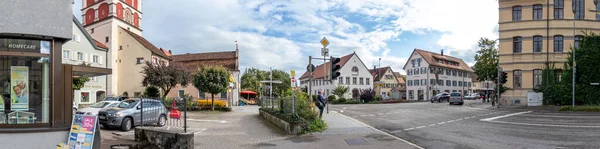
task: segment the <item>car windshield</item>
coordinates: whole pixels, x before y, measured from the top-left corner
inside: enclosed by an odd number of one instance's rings
[[[122,101],[118,106],[120,108],[132,108],[139,102],[136,100],[124,100],[126,101]]]
[[[111,103],[105,102],[99,102],[91,105],[89,106],[92,108],[104,108]]]
[[[461,96],[461,94],[459,93],[452,93],[451,96]]]
[[[106,96],[105,101],[118,101],[118,98],[114,97],[107,97]]]

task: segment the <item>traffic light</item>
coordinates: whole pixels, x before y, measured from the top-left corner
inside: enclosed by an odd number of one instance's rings
[[[332,57],[330,57],[331,65],[331,70],[330,72],[331,80],[337,80],[335,79],[341,75],[339,71],[341,68],[341,67],[338,63],[341,61],[340,58]]]
[[[501,72],[500,75],[500,82],[501,84],[505,84],[507,81],[507,73],[505,72]]]

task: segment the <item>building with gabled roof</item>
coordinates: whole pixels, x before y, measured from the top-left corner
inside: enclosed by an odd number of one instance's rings
[[[403,68],[407,73],[406,79],[407,97],[408,100],[427,100],[437,93],[446,92],[458,92],[465,94],[472,92],[472,80],[470,76],[473,71],[463,60],[452,56],[444,55],[443,50],[440,54],[415,48],[414,50]]]
[[[378,96],[384,98],[382,99],[387,99],[388,97],[392,97],[392,93],[391,92],[393,88],[400,86],[398,79],[394,73],[394,72],[389,66],[387,67],[383,67],[371,69],[369,71],[373,76],[374,79],[373,88]]]
[[[349,90],[348,94],[344,95],[344,98],[358,98],[352,95],[358,95],[360,89],[364,89],[373,88],[373,75],[369,71],[369,70],[363,62],[354,51],[353,53],[340,57],[340,62],[338,63],[341,67],[339,71],[341,74],[336,80],[330,81],[323,79],[328,77],[331,66],[331,63],[327,63],[316,66],[313,73],[313,77],[312,86],[310,90],[313,94],[317,94],[317,90],[323,90],[325,96],[332,95],[332,90],[339,85],[349,86]],[[308,87],[310,83],[309,84],[310,72],[306,72],[299,78],[301,85],[299,85],[303,88]]]

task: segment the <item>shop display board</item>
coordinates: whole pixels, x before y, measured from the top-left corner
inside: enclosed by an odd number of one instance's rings
[[[73,119],[71,129],[70,131],[68,140],[67,145],[70,149],[92,149],[95,132],[96,129],[98,129],[96,124],[98,119],[97,120],[97,116],[90,115],[76,114],[74,116],[73,114]]]

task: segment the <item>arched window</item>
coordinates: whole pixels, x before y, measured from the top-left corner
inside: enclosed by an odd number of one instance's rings
[[[543,37],[538,35],[539,36],[533,36],[533,52],[542,52],[543,46]]]
[[[513,85],[515,89],[522,88],[522,71],[520,70],[514,70],[513,73]]]
[[[359,70],[358,67],[354,66],[352,69],[352,72],[356,72],[356,74]]]
[[[107,3],[104,3],[100,5],[98,9],[98,18],[99,20],[107,17],[108,16],[109,6]]]
[[[521,53],[522,51],[522,37],[518,36],[519,37],[513,37],[513,53]]]
[[[118,18],[121,19],[123,19],[123,7],[121,3],[117,3],[116,13]]]
[[[85,20],[85,24],[89,24],[94,22],[95,18],[95,11],[92,7],[90,10],[89,8],[86,12],[85,17],[86,15]]]
[[[520,6],[514,6],[512,10],[512,20],[515,21],[519,21],[521,20],[522,12],[522,7]]]
[[[561,35],[555,35],[554,38],[554,52],[563,52],[564,43],[563,39],[564,41],[564,37]]]
[[[535,4],[537,5],[533,5],[533,20],[542,20],[543,18],[543,6],[540,4]]]
[[[574,46],[575,48],[579,48],[580,44],[581,45],[583,38],[583,36],[578,35],[576,36],[575,37],[574,42]]]

